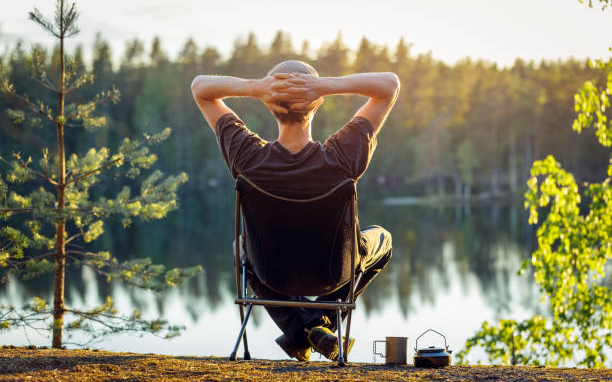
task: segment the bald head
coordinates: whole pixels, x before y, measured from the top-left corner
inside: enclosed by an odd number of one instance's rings
[[[269,76],[280,73],[289,74],[295,73],[310,74],[318,77],[319,75],[318,73],[312,66],[305,62],[297,60],[289,60],[280,63],[273,67],[267,74]]]
[[[318,73],[312,66],[305,62],[297,60],[287,60],[289,61],[284,61],[274,66],[267,74],[269,76],[276,74],[291,74],[296,73],[313,75],[319,77]],[[312,108],[301,110],[291,110],[285,114],[272,111],[275,117],[282,123],[303,123],[308,121],[312,116],[315,110]],[[280,101],[279,104],[284,107],[289,109],[290,105],[288,102]]]

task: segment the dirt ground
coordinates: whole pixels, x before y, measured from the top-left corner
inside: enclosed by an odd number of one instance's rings
[[[612,369],[584,369],[492,366],[453,366],[441,369],[421,369],[410,366],[387,366],[379,364],[354,363],[342,368],[328,362],[301,363],[292,361],[258,360],[231,362],[224,358],[208,357],[178,357],[149,354],[120,353],[92,350],[61,350],[41,348],[5,347],[0,348],[0,381],[38,382],[59,381],[141,382],[158,381],[280,381],[284,382],[299,381],[465,381],[612,381]]]

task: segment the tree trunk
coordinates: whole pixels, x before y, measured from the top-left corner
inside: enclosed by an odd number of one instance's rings
[[[518,161],[516,137],[511,135],[510,139],[509,154],[508,166],[509,164],[509,186],[511,191],[514,192],[518,189]]]
[[[463,198],[468,201],[471,199],[471,185],[466,183],[464,183]]]
[[[495,162],[491,171],[491,179],[490,177],[491,185],[491,191],[493,195],[497,195],[500,193],[500,189],[499,184],[500,183],[499,178],[499,168]],[[496,161],[495,158],[494,161]]]
[[[65,244],[65,220],[62,215],[65,203],[65,183],[66,179],[65,166],[64,129],[64,119],[65,74],[64,39],[64,31],[60,30],[60,75],[57,125],[58,157],[58,175],[57,198],[57,205],[58,217],[56,225],[56,252],[55,259],[57,266],[55,271],[54,286],[54,308],[53,331],[52,348],[61,348],[62,344],[62,332],[63,326],[64,304],[65,268],[66,263]],[[60,28],[63,28],[63,0],[61,1],[60,22]]]
[[[437,192],[438,196],[442,196],[445,194],[444,183],[442,175],[439,173],[437,174],[436,175],[436,180]]]
[[[453,174],[453,179],[455,191],[455,199],[458,200],[462,199],[462,184],[460,172],[456,171]]]
[[[471,211],[471,204],[470,206],[471,200],[471,185],[464,182],[463,199],[464,216],[469,216]]]
[[[500,188],[499,184],[500,182],[499,175],[500,169],[499,162],[499,158],[501,155],[500,151],[499,138],[499,130],[498,121],[496,117],[493,123],[492,130],[493,135],[492,139],[494,147],[494,154],[492,160],[492,167],[490,177],[491,187],[491,191],[493,195],[499,194]]]

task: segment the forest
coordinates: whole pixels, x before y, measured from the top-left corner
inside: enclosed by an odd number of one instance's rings
[[[340,34],[332,41],[314,49],[305,40],[298,50],[287,33],[279,30],[270,45],[260,43],[254,33],[236,40],[230,57],[224,57],[215,46],[198,47],[192,38],[185,42],[177,58],[168,57],[159,38],[154,38],[150,46],[135,38],[128,42],[119,62],[113,62],[109,43],[99,34],[88,56],[80,45],[69,55],[72,65],[95,74],[96,82],[71,95],[75,101],[90,99],[98,92],[116,87],[122,92],[119,103],[98,109],[109,120],[109,127],[90,133],[74,128],[67,136],[67,153],[79,153],[91,146],[117,147],[123,138],[158,133],[168,126],[174,131],[167,143],[156,149],[161,170],[168,173],[186,172],[191,179],[180,193],[182,204],[196,203],[218,186],[228,186],[232,180],[220,157],[214,136],[192,100],[189,85],[196,74],[219,74],[253,78],[263,77],[274,64],[285,59],[299,59],[311,63],[322,76],[338,76],[356,72],[392,71],[398,74],[402,84],[400,97],[378,139],[378,150],[360,184],[362,192],[382,196],[448,196],[464,200],[475,195],[507,197],[522,194],[533,161],[552,153],[580,181],[597,181],[602,173],[597,170],[608,161],[607,149],[596,145],[593,135],[578,135],[570,129],[573,118],[573,95],[586,80],[600,81],[605,75],[604,71],[590,66],[588,60],[567,59],[555,61],[527,62],[518,58],[511,67],[500,67],[493,63],[466,58],[451,65],[434,59],[431,54],[412,54],[410,43],[401,38],[395,46],[378,45],[364,37],[356,51],[343,44]],[[6,50],[0,61],[18,92],[40,95],[46,101],[42,87],[30,80],[34,55],[38,55],[47,66],[46,70],[52,79],[59,63],[59,50],[18,43]],[[27,129],[13,124],[4,113],[0,118],[0,153],[8,155],[15,150],[36,157],[53,137],[53,129]],[[322,141],[348,121],[364,100],[356,96],[329,96],[313,121],[313,138]],[[252,130],[268,140],[276,139],[277,128],[273,117],[263,105],[252,99],[232,99],[229,104]],[[1,98],[1,110],[19,107],[17,99]],[[86,63],[84,56],[93,57]]]

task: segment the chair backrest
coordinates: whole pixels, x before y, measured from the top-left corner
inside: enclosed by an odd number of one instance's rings
[[[351,179],[342,182],[325,194],[310,199],[291,199],[271,194],[241,175],[236,179],[237,208],[241,208],[243,236],[246,258],[250,268],[264,285],[277,292],[286,295],[323,295],[332,292],[349,281],[356,265],[356,249],[357,232],[356,193],[355,181]]]

